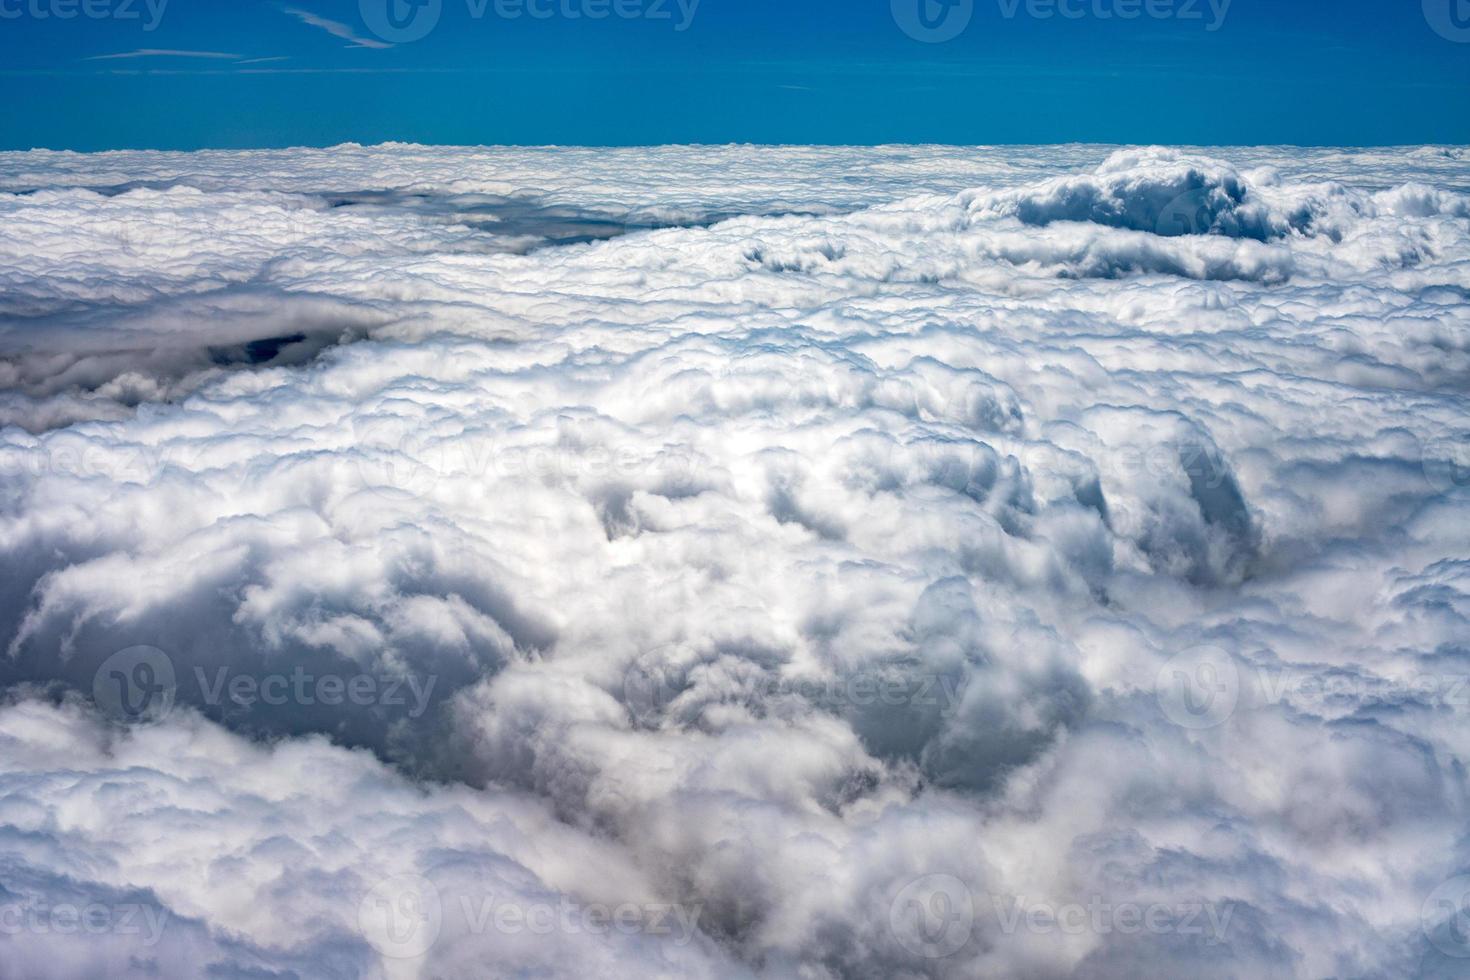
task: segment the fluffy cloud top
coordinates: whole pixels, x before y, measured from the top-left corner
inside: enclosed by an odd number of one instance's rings
[[[148,975],[407,977],[550,975],[777,977],[1450,976],[1463,966],[1470,694],[1470,414],[1470,200],[1464,151],[726,149],[478,151],[391,147],[269,153],[9,155],[0,207],[0,568],[0,745],[0,954],[27,976]],[[58,929],[58,907],[94,908],[96,931]]]

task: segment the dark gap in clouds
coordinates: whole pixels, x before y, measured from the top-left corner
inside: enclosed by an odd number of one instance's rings
[[[739,217],[831,217],[851,210],[796,210],[726,209],[702,210],[680,220],[612,209],[597,210],[549,202],[537,196],[524,194],[507,195],[393,188],[345,190],[280,190],[274,192],[319,202],[328,210],[345,209],[361,214],[396,211],[406,212],[439,222],[461,224],[509,238],[542,239],[534,248],[596,242],[639,231],[708,227]],[[175,178],[138,180],[112,184],[65,183],[25,186],[0,192],[22,198],[49,191],[85,191],[112,199],[139,190],[164,192],[183,187],[207,193],[239,190],[238,186],[222,179],[199,175],[182,175]],[[269,194],[273,189],[262,187],[253,189]]]
[[[296,333],[287,336],[268,338],[250,342],[244,345],[245,360],[252,366],[270,363],[278,357],[284,349],[301,344],[308,339],[306,334]],[[233,359],[229,357],[231,352],[213,349],[211,353],[217,363],[234,363]]]
[[[741,217],[835,217],[853,209],[700,209],[680,219],[612,208],[598,209],[556,203],[529,192],[504,195],[402,187],[345,190],[255,187],[255,191],[299,198],[308,209],[344,210],[359,214],[404,212],[440,223],[459,224],[513,241],[500,250],[520,254],[546,247],[593,243],[636,232],[680,228],[704,228]],[[238,185],[224,179],[194,173],[161,179],[142,179],[111,184],[64,183],[31,185],[4,190],[0,193],[24,198],[48,191],[84,191],[112,199],[136,191],[167,192],[181,187],[206,193],[239,191]]]
[[[378,209],[406,211],[433,221],[464,225],[512,241],[506,251],[522,253],[541,247],[587,243],[611,239],[641,229],[625,217],[563,206],[545,204],[533,198],[395,190],[365,190],[325,195],[328,207],[370,214]]]
[[[508,243],[507,251],[523,254],[544,248],[594,243],[637,232],[676,228],[704,228],[738,217],[818,216],[807,212],[753,212],[720,210],[702,211],[681,220],[668,220],[641,213],[595,210],[547,202],[538,197],[527,195],[501,195],[393,189],[319,194],[331,209],[346,209],[359,213],[382,209],[405,211],[434,220],[491,232]]]
[[[35,434],[85,421],[121,418],[145,402],[166,403],[188,395],[211,371],[307,366],[329,349],[368,338],[394,318],[373,311],[369,304],[281,289],[266,279],[273,255],[254,280],[196,292],[193,281],[169,283],[171,294],[151,295],[139,302],[79,298],[29,289],[23,280],[0,292],[0,426],[15,425]],[[370,218],[408,214],[427,223],[463,226],[485,235],[471,247],[473,252],[525,255],[539,250],[598,243],[642,231],[708,227],[746,213],[718,210],[697,213],[682,220],[548,203],[537,196],[476,194],[396,189],[378,190],[284,192],[301,203],[303,213],[346,212]],[[225,181],[198,176],[92,186],[35,186],[13,192],[21,197],[49,191],[84,191],[115,199],[139,191],[161,193],[184,187],[207,194],[225,189]],[[316,247],[311,238],[280,249]]]
[[[329,348],[359,340],[392,319],[362,305],[331,297],[278,291],[247,283],[190,295],[154,298],[140,304],[90,304],[74,301],[41,315],[0,317],[0,427],[16,425],[33,435],[85,421],[124,418],[141,403],[171,403],[188,396],[204,381],[222,371],[306,366]]]

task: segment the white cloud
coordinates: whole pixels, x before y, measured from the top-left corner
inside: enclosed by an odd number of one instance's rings
[[[176,58],[191,58],[217,60],[238,60],[241,55],[220,52],[166,49],[138,49],[130,52],[94,56],[83,60],[95,61],[163,57]]]
[[[293,7],[282,7],[283,11],[308,25],[325,31],[335,37],[351,42],[347,47],[354,48],[386,49],[394,46],[383,41],[360,37],[351,26],[304,9]]]
[[[14,689],[0,725],[17,761],[0,769],[0,887],[28,902],[154,903],[183,924],[149,955],[165,974],[196,962],[339,976],[469,976],[489,958],[554,975],[866,976],[1437,976],[1456,965],[1420,912],[1436,887],[1466,871],[1467,515],[1470,242],[1464,152],[874,149],[464,150],[392,146],[274,153],[6,155],[0,213],[4,370],[0,414],[0,680]],[[491,891],[521,908],[569,900],[698,908],[699,934],[682,946],[640,933],[549,938],[451,923],[421,958],[385,956],[356,918],[377,879],[424,877],[446,903]],[[144,643],[176,677],[173,714],[127,732],[79,706],[109,656]],[[42,954],[55,935],[0,935],[33,973],[140,952],[126,942],[69,943],[67,961]],[[607,242],[547,246],[612,216],[633,230]]]

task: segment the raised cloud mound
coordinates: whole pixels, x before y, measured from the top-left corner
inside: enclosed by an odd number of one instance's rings
[[[1470,196],[1412,183],[1378,193],[1356,192],[1340,184],[1283,185],[1270,169],[1262,169],[1249,180],[1223,161],[1166,148],[1115,151],[1091,174],[1063,177],[1001,193],[968,194],[971,212],[979,218],[1010,215],[1027,225],[1043,226],[1058,222],[1082,222],[1166,236],[1211,235],[1267,241],[1293,235],[1341,235],[1347,221],[1380,217],[1464,217],[1470,214]]]
[[[1046,225],[1060,221],[1085,222],[1167,236],[1198,234],[1212,234],[1265,241],[1291,232],[1290,218],[1272,213],[1259,199],[1253,199],[1244,180],[1228,165],[1217,160],[1189,156],[1169,149],[1153,148],[1115,152],[1091,175],[1062,178],[979,201],[976,209],[981,213],[1013,214],[1026,225]]]
[[[1357,189],[1338,182],[1287,183],[1270,167],[1258,167],[1244,176],[1223,161],[1192,153],[1156,147],[1114,152],[1090,174],[1063,177],[1002,191],[971,191],[960,196],[972,232],[993,229],[993,255],[1019,264],[1036,263],[1056,267],[1061,275],[1113,277],[1151,272],[1207,279],[1245,279],[1276,283],[1300,274],[1345,243],[1349,250],[1332,252],[1336,260],[1365,266],[1412,265],[1423,259],[1429,236],[1414,242],[1415,220],[1454,219],[1470,215],[1470,195],[1410,183],[1384,191]],[[1007,223],[1047,230],[1043,237],[1007,235]],[[1136,232],[1142,237],[1106,235],[1099,228]],[[1192,241],[1161,243],[1156,239],[1188,238]],[[1052,229],[1056,224],[1092,227]],[[1236,240],[1235,245],[1208,239]]]
[[[1469,869],[1465,674],[1470,676],[1470,418],[1470,161],[1461,150],[869,149],[466,150],[392,146],[251,153],[4,156],[0,224],[0,975],[38,976],[482,977],[486,975],[805,978],[1454,977],[1470,952],[1443,904]],[[527,216],[635,215],[618,235],[508,248],[504,231]],[[90,908],[101,929],[59,930],[56,908]]]

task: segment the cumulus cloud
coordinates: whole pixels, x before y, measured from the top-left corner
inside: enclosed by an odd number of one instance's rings
[[[22,975],[193,976],[200,975],[342,976],[473,975],[491,961],[506,972],[740,976],[740,972],[698,928],[700,909],[673,905],[618,849],[556,822],[535,800],[459,788],[414,786],[364,753],[336,749],[317,737],[268,746],[253,745],[193,718],[121,732],[70,706],[53,709],[26,701],[0,710],[0,737],[11,760],[4,778],[4,940],[7,968]],[[414,931],[394,932],[392,918],[414,901]],[[556,910],[552,917],[528,921],[503,910]],[[73,908],[94,918],[95,929],[67,923]],[[100,809],[88,800],[116,800]]]
[[[0,922],[4,950],[33,973],[215,970],[224,975],[479,976],[490,961],[519,973],[743,977],[1444,976],[1469,953],[1444,902],[1465,872],[1467,670],[1470,218],[1463,151],[749,149],[474,151],[391,146],[273,153],[9,155],[1,200],[0,595],[0,741]],[[58,944],[55,909],[91,903],[101,927]],[[167,918],[161,938],[120,928],[122,906]]]

